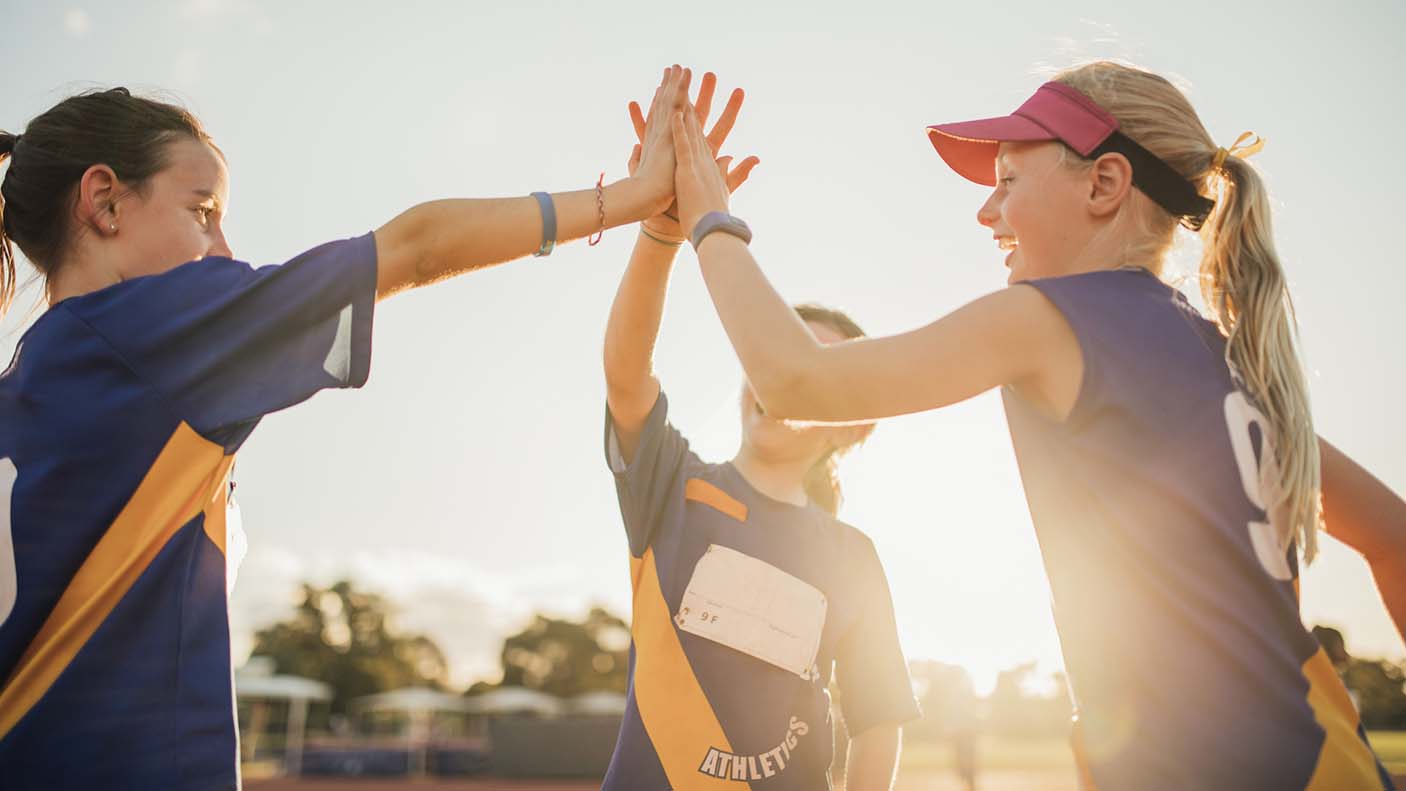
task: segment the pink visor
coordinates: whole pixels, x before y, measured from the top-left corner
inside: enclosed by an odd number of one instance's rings
[[[1058,82],[1046,82],[1010,116],[927,126],[930,139],[942,159],[960,175],[976,183],[988,186],[996,186],[995,161],[1000,142],[1030,142],[1061,141],[1086,158],[1119,128],[1118,120],[1078,90]]]

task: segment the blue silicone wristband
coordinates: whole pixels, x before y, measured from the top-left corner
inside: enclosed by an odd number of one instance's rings
[[[739,218],[721,211],[714,211],[706,214],[696,223],[690,241],[696,251],[705,237],[715,232],[723,232],[741,239],[745,243],[750,243],[752,236],[749,226]]]
[[[554,203],[549,193],[539,191],[531,194],[539,203],[542,219],[542,240],[539,248],[533,255],[537,257],[549,256],[553,251],[556,243],[557,229],[557,223]]]

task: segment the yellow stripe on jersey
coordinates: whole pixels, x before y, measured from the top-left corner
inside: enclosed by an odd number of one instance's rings
[[[721,789],[732,791],[750,791],[750,783],[718,779],[698,771],[710,747],[730,753],[734,752],[684,652],[659,583],[653,550],[649,547],[642,558],[630,558],[634,593],[632,635],[635,646],[634,690],[636,702],[646,731],[674,791],[707,791]]]
[[[184,525],[211,505],[212,500],[222,498],[233,456],[225,456],[223,448],[201,437],[185,423],[180,423],[121,512],[83,562],[0,692],[0,739],[4,737],[43,696],[167,542]],[[223,548],[223,527],[217,545]]]
[[[746,505],[732,497],[716,486],[700,478],[691,478],[686,481],[685,492],[685,499],[703,503],[741,522],[746,522],[748,510]]]
[[[1305,791],[1379,791],[1383,788],[1374,754],[1358,734],[1359,716],[1344,686],[1321,646],[1303,666],[1303,672],[1309,683],[1308,701],[1325,735],[1315,770]]]

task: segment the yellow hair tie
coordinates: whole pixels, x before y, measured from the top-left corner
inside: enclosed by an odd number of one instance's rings
[[[1248,131],[1241,134],[1235,141],[1229,149],[1218,147],[1214,156],[1210,169],[1215,172],[1221,169],[1227,157],[1232,156],[1243,159],[1261,151],[1265,145],[1265,141],[1253,132]],[[1253,138],[1253,142],[1243,145],[1249,138]]]

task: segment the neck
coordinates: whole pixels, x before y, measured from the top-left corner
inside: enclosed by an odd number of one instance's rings
[[[804,477],[813,462],[804,461],[788,462],[777,462],[760,458],[744,444],[733,459],[732,464],[749,484],[758,491],[772,499],[798,506],[805,506],[810,502],[804,486]]]
[[[64,299],[92,292],[120,282],[120,278],[111,275],[94,266],[86,266],[80,261],[71,260],[55,267],[55,272],[48,280],[47,291],[50,305],[56,304]]]
[[[1155,274],[1160,271],[1159,258],[1145,254],[1129,255],[1129,249],[1145,249],[1145,245],[1134,243],[1120,234],[1117,226],[1110,225],[1095,233],[1076,257],[1071,273],[1128,268],[1138,268],[1145,269]]]

